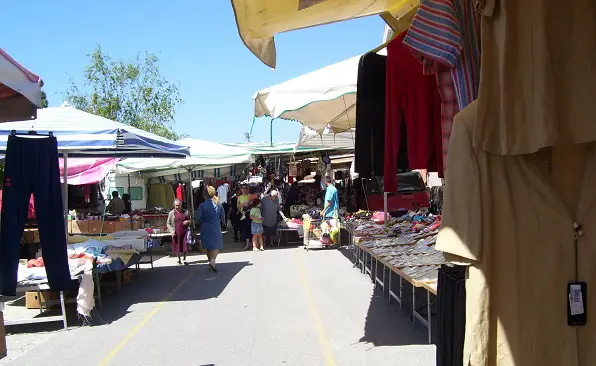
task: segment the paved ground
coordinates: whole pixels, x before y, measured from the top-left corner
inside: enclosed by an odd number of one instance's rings
[[[107,298],[90,326],[76,327],[66,332],[58,331],[59,325],[51,325],[40,333],[40,325],[11,328],[7,338],[9,355],[0,364],[39,365],[128,365],[132,364],[155,365],[339,365],[373,365],[426,366],[434,365],[435,346],[426,344],[426,332],[420,324],[413,326],[407,315],[400,314],[397,306],[388,304],[387,299],[375,293],[370,280],[359,272],[340,251],[305,251],[299,247],[261,252],[231,252],[222,254],[219,259],[220,274],[215,275],[208,272],[204,256],[193,256],[189,267],[177,267],[173,258],[159,259],[154,270],[143,270],[139,279],[126,286],[119,295]],[[227,244],[228,249],[235,244]]]

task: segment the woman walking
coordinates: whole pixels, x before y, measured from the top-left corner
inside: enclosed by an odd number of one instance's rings
[[[196,217],[196,221],[200,226],[201,241],[204,249],[206,249],[209,262],[209,267],[210,271],[217,273],[216,260],[219,251],[223,246],[223,237],[221,228],[225,218],[224,209],[218,201],[215,188],[209,185],[204,192],[205,201],[198,208]]]
[[[176,254],[178,258],[178,264],[182,265],[181,254],[183,254],[183,260],[185,265],[187,265],[186,258],[188,249],[187,236],[188,226],[190,222],[188,214],[182,210],[182,201],[178,199],[174,199],[174,209],[168,213],[167,227],[172,235],[172,252]]]
[[[263,228],[263,220],[260,207],[261,203],[260,199],[255,198],[252,203],[252,207],[250,211],[250,217],[252,221],[251,226],[251,233],[253,236],[253,251],[259,250],[264,251]]]

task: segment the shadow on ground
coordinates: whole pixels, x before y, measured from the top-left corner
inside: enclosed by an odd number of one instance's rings
[[[358,341],[378,346],[428,345],[428,329],[417,320],[413,320],[412,311],[412,286],[403,280],[402,291],[403,303],[401,307],[394,298],[389,303],[389,283],[388,278],[389,272],[387,269],[385,289],[377,284],[371,297],[366,319],[363,337]],[[426,316],[426,292],[420,289],[416,289],[416,307],[419,312]],[[392,274],[392,289],[394,293],[399,294],[399,278],[398,274]],[[342,246],[339,250],[353,266],[351,249]],[[434,333],[436,317],[433,313],[431,320],[432,328]],[[380,277],[382,277],[383,266],[379,264],[378,268]]]
[[[90,326],[99,326],[109,324],[120,319],[129,313],[132,306],[141,303],[151,303],[189,301],[200,301],[218,297],[222,293],[233,278],[245,267],[251,265],[248,261],[237,262],[219,263],[218,268],[220,272],[216,274],[209,271],[204,255],[188,257],[190,263],[199,263],[186,266],[164,266],[151,269],[143,268],[138,273],[138,277],[130,283],[123,286],[121,292],[106,296],[107,292],[101,292],[104,296],[101,308],[97,307],[88,323],[83,321],[77,314],[75,304],[67,304],[67,315],[69,327]],[[62,329],[62,322],[16,325],[5,328],[8,334],[31,333],[55,331]],[[59,310],[46,311],[43,316],[61,315]]]

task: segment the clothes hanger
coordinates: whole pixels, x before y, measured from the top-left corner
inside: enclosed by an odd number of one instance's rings
[[[11,132],[11,136],[44,136],[53,137],[53,133],[54,132],[50,131],[46,134],[42,134],[37,132],[38,131],[31,130],[26,133],[17,132],[16,130],[12,130]]]

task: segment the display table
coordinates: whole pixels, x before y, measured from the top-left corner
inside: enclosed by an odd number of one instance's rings
[[[404,283],[409,283],[412,287],[412,319],[418,320],[427,328],[429,345],[432,341],[431,305],[434,301],[433,295],[436,299],[438,270],[444,259],[438,257],[430,244],[427,252],[416,250],[417,246],[413,244],[401,244],[391,245],[387,244],[387,238],[383,244],[376,247],[374,238],[367,241],[353,241],[354,261],[354,266],[360,266],[363,273],[369,275],[374,283],[381,286],[385,295],[387,284],[389,303],[393,298],[397,301],[402,309]],[[426,303],[420,308],[416,307],[416,290],[423,289],[426,293]],[[393,291],[392,281],[395,273],[399,277],[399,288],[397,292]],[[379,274],[379,266],[382,270],[382,275]],[[426,307],[424,314],[420,312]],[[422,234],[421,239],[426,238]],[[394,255],[390,253],[399,253]]]
[[[281,237],[285,234],[287,244],[302,244],[303,242],[304,241],[300,239],[298,228],[278,227],[277,230],[277,246],[279,249],[281,241]],[[288,237],[290,233],[295,233],[296,237],[298,237],[298,240],[294,241],[289,241]]]
[[[43,314],[45,310],[48,310],[48,306],[59,302],[61,307],[61,315],[57,316],[51,316],[28,319],[4,320],[4,325],[7,326],[26,324],[53,322],[62,322],[64,330],[68,329],[67,317],[66,317],[64,293],[60,291],[60,300],[42,301],[41,291],[51,290],[46,280],[41,281],[31,281],[22,284],[18,284],[16,289],[17,293],[21,293],[31,291],[36,291],[40,304],[39,310],[40,314]]]

